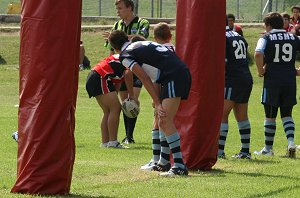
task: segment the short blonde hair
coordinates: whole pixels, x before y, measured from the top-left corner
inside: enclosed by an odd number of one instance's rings
[[[170,28],[168,24],[164,22],[161,22],[157,24],[154,27],[154,37],[161,40],[166,40],[170,38],[172,36]]]

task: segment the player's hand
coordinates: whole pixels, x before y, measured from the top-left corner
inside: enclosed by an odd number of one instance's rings
[[[296,73],[297,71],[296,75],[299,76],[300,76],[300,67],[299,67],[297,68],[296,69]]]
[[[102,37],[106,40],[108,40],[108,36],[109,38],[110,32],[108,31],[106,31],[102,33]]]
[[[258,72],[258,76],[261,77],[263,77],[265,73],[266,69],[266,65],[264,65]]]
[[[139,101],[136,97],[132,96],[128,96],[128,97],[130,100],[134,100],[138,105],[139,106],[140,106],[140,102]]]
[[[160,117],[166,117],[167,115],[166,111],[164,110],[161,104],[157,105],[156,104],[156,109],[159,116]]]
[[[155,104],[153,100],[152,101],[152,107],[155,108]]]

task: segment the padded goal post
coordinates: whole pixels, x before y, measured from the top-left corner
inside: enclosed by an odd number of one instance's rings
[[[19,134],[18,149],[17,174],[17,180],[11,191],[17,193],[48,195],[64,195],[69,193],[71,183],[73,166],[75,157],[75,143],[74,139],[75,119],[75,113],[78,83],[79,59],[80,31],[81,23],[81,0],[23,0],[21,5],[20,60],[19,95],[18,130]]]
[[[189,169],[194,169],[209,170],[215,164],[216,160],[219,131],[223,111],[224,91],[224,76],[225,54],[225,30],[226,0],[213,1],[203,0],[177,0],[176,33],[176,52],[184,61],[188,66],[192,75],[192,86],[188,100],[182,102],[175,119],[176,125],[181,137],[183,158]]]

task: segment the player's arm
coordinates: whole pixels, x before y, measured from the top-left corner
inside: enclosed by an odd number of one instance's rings
[[[300,67],[299,67],[297,68],[296,69],[296,73],[297,71],[296,76],[300,76]]]
[[[257,47],[256,47],[254,56],[257,68],[258,75],[259,77],[263,77],[265,73],[264,58],[264,51],[266,44],[266,40],[262,38],[260,38],[257,44]]]
[[[264,65],[264,55],[260,52],[255,52],[255,55],[254,55],[257,68],[258,75],[259,77],[263,77],[265,72]]]
[[[160,85],[157,83],[153,83],[154,88],[156,93],[157,93],[158,97],[160,94]],[[155,108],[155,104],[153,100],[152,103],[152,107]]]
[[[133,76],[132,72],[128,69],[126,69],[125,72],[124,76],[125,80],[126,88],[127,86],[128,96],[129,98],[133,99],[138,102],[134,95],[133,88]]]
[[[150,95],[152,99],[156,109],[160,116],[166,116],[166,112],[163,110],[159,96],[157,93],[155,88],[150,78],[149,77],[141,67],[136,62],[131,68],[132,72],[139,78]]]

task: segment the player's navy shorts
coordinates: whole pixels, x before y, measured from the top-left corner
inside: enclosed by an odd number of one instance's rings
[[[224,94],[224,99],[227,100],[234,101],[236,103],[248,103],[252,89],[252,84],[250,84],[243,86],[231,87],[229,86],[225,87]]]
[[[136,75],[133,75],[133,87],[142,88],[142,82],[138,79]],[[126,83],[124,82],[122,82],[120,87],[120,91],[127,91]]]
[[[264,104],[270,105],[274,107],[290,107],[295,105],[296,103],[297,105],[296,92],[296,85],[286,85],[284,86],[264,86],[262,94],[261,103]]]
[[[161,99],[170,98],[181,97],[181,99],[187,99],[188,97],[191,86],[191,81],[192,81],[190,73],[188,69],[184,69],[183,71],[177,72],[181,75],[176,76],[178,77],[171,80],[168,80],[161,83]]]
[[[92,70],[89,74],[86,81],[86,89],[90,98],[93,97],[95,97],[102,94],[106,94],[115,91],[115,87],[112,81],[109,79],[102,78],[96,71]]]

